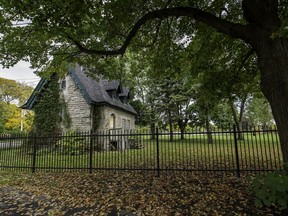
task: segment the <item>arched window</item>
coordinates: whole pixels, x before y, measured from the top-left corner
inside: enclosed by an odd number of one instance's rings
[[[116,128],[116,118],[115,114],[111,114],[110,119],[110,129],[112,129]]]

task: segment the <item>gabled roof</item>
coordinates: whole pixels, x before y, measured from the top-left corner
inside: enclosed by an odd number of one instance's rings
[[[129,103],[122,103],[122,101],[117,99],[113,99],[108,92],[111,91],[117,91],[120,97],[125,97],[129,98],[129,88],[122,88],[120,82],[115,80],[110,81],[103,79],[95,80],[90,78],[86,75],[84,69],[79,66],[74,67],[76,68],[69,67],[68,72],[69,73],[80,90],[81,93],[85,99],[88,104],[102,105],[106,105],[126,111],[131,113],[137,115],[137,113]],[[38,84],[30,97],[25,104],[20,107],[26,109],[32,109],[35,104],[38,96],[43,88],[49,81],[43,78],[42,78]]]
[[[110,81],[103,79],[96,80],[92,79],[85,74],[85,71],[78,66],[75,68],[69,67],[69,73],[74,80],[76,85],[78,86],[81,92],[86,100],[88,104],[104,104],[119,108],[126,111],[130,112],[136,115],[137,113],[130,104],[126,103],[122,103],[121,100],[113,99],[107,92],[114,90],[118,92],[120,96],[124,96],[129,97],[129,88],[122,88],[119,81],[114,80]]]
[[[49,81],[43,78],[41,78],[41,79],[33,91],[31,95],[28,99],[20,108],[25,109],[30,109],[28,110],[32,109],[35,104],[35,103],[37,100],[38,96],[43,89],[43,87],[49,83]]]

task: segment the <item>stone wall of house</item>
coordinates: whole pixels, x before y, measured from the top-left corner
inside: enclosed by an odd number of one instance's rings
[[[78,131],[89,131],[92,129],[92,125],[95,120],[92,119],[93,111],[93,107],[87,103],[79,88],[76,85],[73,79],[70,75],[65,76],[66,85],[64,89],[62,85],[60,79],[60,86],[62,89],[62,96],[66,103],[66,108],[71,120],[70,128],[65,128],[64,124],[61,125],[63,131],[67,131],[67,129]],[[98,115],[99,121],[99,125],[98,130],[106,130],[113,129],[113,124],[112,119],[114,118],[115,123],[114,124],[114,128],[119,129],[135,129],[135,115],[126,112],[119,109],[108,106],[107,105],[96,108],[99,109]]]
[[[114,118],[115,122],[114,125],[116,129],[135,129],[135,115],[125,112],[119,109],[116,109],[108,106],[105,106],[101,107],[101,118],[98,130],[104,130],[113,129],[112,119]]]
[[[77,131],[90,131],[91,129],[91,107],[86,101],[79,89],[70,75],[65,76],[66,83],[66,87],[64,89],[62,85],[61,84],[62,91],[62,95],[66,103],[67,110],[69,114],[71,120],[71,124],[70,128],[65,128],[63,124],[61,128],[65,131],[69,129]]]

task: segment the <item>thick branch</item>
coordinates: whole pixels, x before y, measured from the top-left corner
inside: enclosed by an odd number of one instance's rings
[[[70,37],[69,38],[78,48],[82,52],[90,54],[109,55],[123,55],[131,42],[133,38],[134,38],[138,31],[147,21],[155,19],[164,19],[168,17],[179,17],[183,16],[190,17],[198,21],[200,21],[214,28],[218,31],[232,37],[241,39],[246,40],[246,35],[247,27],[243,25],[233,23],[222,19],[210,13],[203,11],[199,9],[188,7],[176,7],[174,8],[166,8],[158,10],[152,11],[146,14],[138,20],[131,30],[123,44],[118,50],[98,50],[90,49],[85,47],[78,41]]]

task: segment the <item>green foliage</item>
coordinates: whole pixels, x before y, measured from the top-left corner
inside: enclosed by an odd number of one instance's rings
[[[270,106],[266,98],[261,94],[257,97],[253,97],[249,102],[248,109],[246,115],[248,118],[250,125],[254,125],[254,126],[258,124],[259,125],[267,126],[271,125],[273,117],[272,114]]]
[[[9,115],[6,121],[5,126],[5,130],[12,131],[20,131],[21,117],[21,109],[16,106],[17,105],[12,104],[10,107],[9,111]]]
[[[65,98],[60,97],[60,103],[61,111],[60,120],[65,127],[66,128],[70,128],[71,124],[71,120],[68,110],[67,104],[64,99]]]
[[[27,113],[27,115],[21,116],[21,109],[14,104],[17,102],[22,105],[27,99],[33,91],[33,88],[24,84],[18,83],[16,81],[2,78],[0,78],[0,132],[3,132],[4,130],[11,131],[20,131],[21,125],[21,117],[23,117],[22,122],[24,130],[26,131],[30,130],[31,125],[33,120],[33,116],[31,113]]]
[[[6,102],[8,104],[17,100],[21,104],[25,102],[33,91],[33,88],[25,84],[19,83],[13,80],[2,78],[0,76],[0,101]]]
[[[140,126],[143,126],[148,125],[149,121],[149,116],[148,109],[147,105],[140,100],[136,99],[136,100],[129,101],[130,105],[135,109],[138,115],[137,114],[136,124]]]
[[[22,115],[21,113],[21,109],[14,104],[8,104],[5,102],[1,102],[0,100],[0,132],[7,131],[15,131],[19,132],[21,128],[21,118],[22,116],[23,131],[27,131],[26,132],[30,130],[33,123],[33,115],[30,111],[26,112],[24,111]]]
[[[15,100],[20,98],[21,92],[20,88],[17,82],[13,80],[5,79],[0,77],[0,101],[3,101],[9,104],[10,103]]]
[[[5,127],[4,128],[5,124],[5,123],[7,119],[7,113],[8,115],[7,111],[8,113],[7,106],[8,106],[5,102],[1,102],[0,100],[0,133],[4,131]]]
[[[44,88],[39,96],[39,100],[37,102],[34,109],[35,112],[34,125],[35,132],[40,135],[51,134],[60,132],[59,131],[60,115],[60,102],[59,87],[58,80],[55,76],[51,78],[51,79],[47,86],[44,86]]]
[[[251,193],[255,195],[256,198],[255,203],[256,206],[260,206],[264,205],[269,207],[273,205],[274,206],[280,207],[282,209],[288,209],[288,174],[287,170],[283,170],[279,171],[271,172],[266,175],[262,175],[260,174],[255,177],[251,182],[251,186],[250,187]],[[287,163],[285,167],[286,169],[288,168]]]
[[[95,130],[99,129],[99,127],[101,119],[101,110],[99,109],[102,109],[98,106],[94,106],[93,109],[93,120],[92,127],[92,131],[97,131]]]
[[[56,146],[57,144],[57,148],[61,154],[68,155],[79,155],[85,153],[87,149],[87,146],[85,141],[85,137],[78,136],[74,136],[76,135],[75,132],[68,131],[63,138],[57,141]]]

